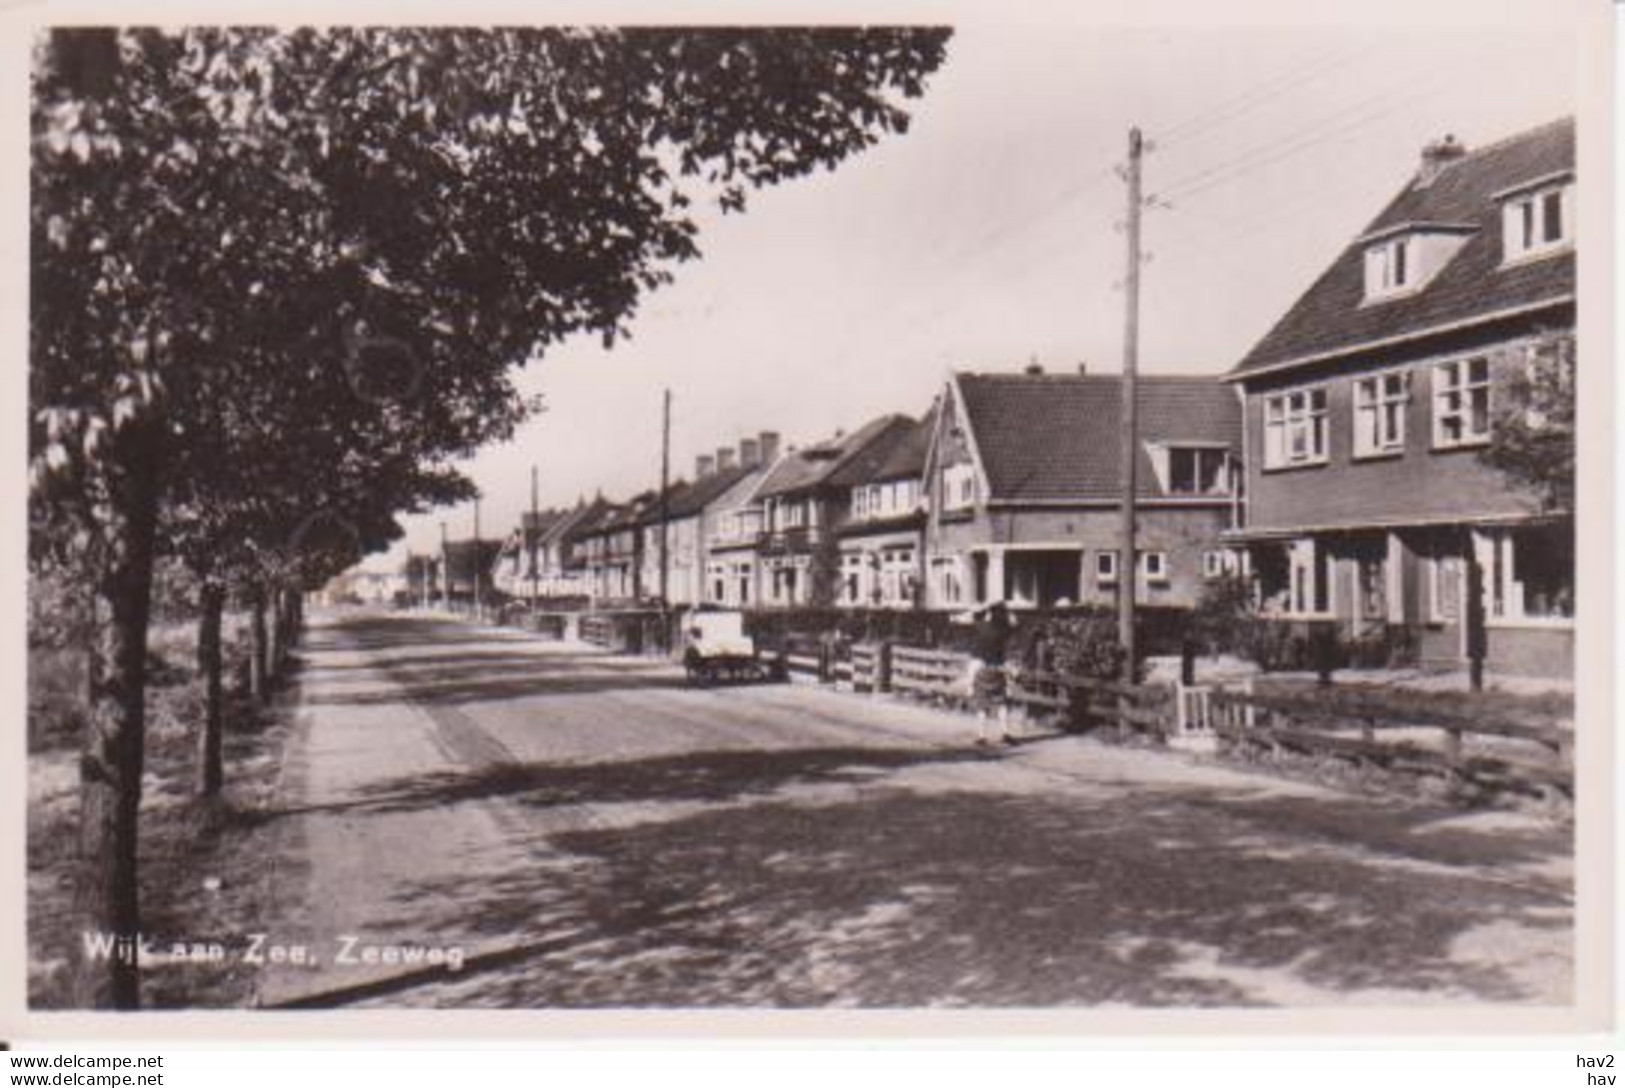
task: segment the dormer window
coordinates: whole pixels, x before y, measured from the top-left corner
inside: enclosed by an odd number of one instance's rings
[[[1147,450],[1155,473],[1164,491],[1169,495],[1186,496],[1224,496],[1230,494],[1230,460],[1227,448],[1221,445],[1147,443]]]
[[[1506,198],[1503,204],[1503,226],[1504,260],[1510,262],[1542,256],[1560,251],[1573,244],[1573,184],[1562,183],[1519,193]]]
[[[1365,301],[1374,302],[1410,294],[1421,289],[1446,266],[1475,228],[1468,224],[1436,221],[1414,221],[1388,225],[1359,239],[1364,245]]]
[[[1398,237],[1369,247],[1366,252],[1366,297],[1373,298],[1397,293],[1414,286],[1415,266],[1411,253],[1412,241],[1409,237]]]

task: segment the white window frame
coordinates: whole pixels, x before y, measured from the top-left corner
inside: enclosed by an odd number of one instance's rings
[[[1404,452],[1411,387],[1410,371],[1406,369],[1389,369],[1355,377],[1352,381],[1353,456],[1358,459],[1393,456]],[[1394,409],[1395,423],[1391,430],[1388,426],[1390,418],[1389,409]],[[1399,388],[1391,389],[1391,383],[1396,381]]]
[[[1432,392],[1432,444],[1434,450],[1450,450],[1486,445],[1490,439],[1494,379],[1493,361],[1488,353],[1475,353],[1433,363],[1431,370]],[[1483,430],[1469,431],[1473,418],[1472,396],[1480,390],[1484,396]],[[1446,420],[1461,417],[1463,426],[1461,435],[1453,439],[1445,434]],[[1482,362],[1484,377],[1477,380],[1471,379],[1471,367],[1476,362]],[[1444,406],[1453,395],[1461,398],[1456,408],[1448,409]],[[1454,378],[1447,383],[1446,376],[1453,374]]]
[[[1320,383],[1268,394],[1263,397],[1264,465],[1265,470],[1285,469],[1327,464],[1329,457],[1329,396],[1326,384]],[[1300,455],[1292,451],[1293,440],[1299,432],[1304,436],[1306,451]],[[1301,404],[1294,404],[1301,397]]]
[[[1210,580],[1217,579],[1236,573],[1237,569],[1237,560],[1234,552],[1223,548],[1204,550],[1202,557],[1202,565],[1203,577]]]
[[[1573,182],[1563,182],[1530,190],[1509,198],[1503,203],[1503,264],[1511,264],[1557,254],[1572,247],[1575,235],[1575,203]],[[1556,236],[1549,237],[1549,213],[1555,206],[1559,222]]]
[[[1095,554],[1095,582],[1100,585],[1111,585],[1116,583],[1118,579],[1118,552],[1114,550],[1098,550]]]
[[[1487,627],[1537,627],[1568,628],[1574,625],[1573,617],[1528,615],[1526,611],[1524,582],[1516,577],[1515,536],[1510,530],[1475,530],[1473,534],[1473,544],[1482,573],[1483,613]]]
[[[1193,497],[1228,497],[1233,493],[1230,449],[1221,444],[1189,443],[1174,443],[1165,447],[1167,475],[1165,491],[1170,495]],[[1201,457],[1212,454],[1220,459],[1216,490],[1177,490],[1174,485],[1174,458],[1181,453],[1191,455],[1197,459],[1195,467],[1199,469]]]
[[[1151,585],[1165,585],[1171,581],[1168,554],[1165,550],[1150,550],[1140,552],[1137,558],[1138,572],[1145,583]]]
[[[1414,291],[1420,284],[1417,247],[1412,245],[1413,238],[1407,234],[1369,245],[1365,252],[1365,283],[1367,299],[1382,299]]]
[[[968,462],[960,463],[946,466],[941,470],[944,511],[962,510],[974,506],[976,499],[976,475],[974,465]]]
[[[1322,564],[1321,558],[1322,544],[1311,537],[1292,541],[1288,548],[1287,616],[1320,619],[1334,618],[1337,613],[1337,584],[1335,560],[1328,556]],[[1319,585],[1323,567],[1326,580],[1324,610],[1314,607],[1317,598],[1321,596]],[[1302,584],[1299,579],[1300,571],[1304,576]]]

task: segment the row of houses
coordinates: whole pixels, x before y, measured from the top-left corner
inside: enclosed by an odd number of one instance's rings
[[[1289,619],[1338,622],[1351,636],[1396,626],[1411,633],[1425,662],[1463,662],[1479,646],[1492,668],[1558,673],[1572,667],[1574,564],[1572,515],[1546,508],[1482,459],[1504,389],[1545,355],[1573,360],[1575,316],[1574,123],[1565,119],[1472,151],[1448,138],[1425,147],[1416,173],[1248,354],[1224,374],[1142,377],[1138,395],[1138,556],[1134,571],[1119,571],[1121,379],[1078,371],[956,372],[917,415],[886,415],[798,448],[765,431],[696,458],[691,477],[618,503],[601,499],[527,517],[495,560],[494,585],[516,596],[582,595],[600,607],[644,601],[760,608],[821,606],[959,609],[1001,600],[1018,609],[1112,602],[1127,577],[1143,603],[1192,606],[1215,578],[1247,575],[1265,612]]]

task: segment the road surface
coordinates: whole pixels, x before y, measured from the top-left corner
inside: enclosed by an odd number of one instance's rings
[[[674,667],[424,615],[352,614],[319,618],[305,644],[295,728],[275,819],[274,904],[259,999],[267,1006],[538,1008],[667,1007],[1228,1007],[1384,1004],[1569,1003],[1572,983],[1572,864],[1568,829],[1514,813],[1471,813],[1363,798],[1168,754],[1060,736],[993,751],[976,748],[970,718],[887,700],[789,685],[688,689]]]

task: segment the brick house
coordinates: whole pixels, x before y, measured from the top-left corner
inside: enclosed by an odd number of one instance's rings
[[[851,508],[851,488],[889,454],[898,438],[913,428],[915,422],[899,414],[879,417],[855,431],[787,453],[768,472],[754,493],[753,504],[760,512],[755,561],[760,585],[756,604],[769,607],[827,607],[837,601],[840,577],[839,531]]]
[[[1448,138],[1425,147],[1418,172],[1229,374],[1245,396],[1247,520],[1232,539],[1246,544],[1265,610],[1293,618],[1332,620],[1350,637],[1402,636],[1421,663],[1459,666],[1478,649],[1491,669],[1563,675],[1573,669],[1573,518],[1542,511],[1537,500],[1481,461],[1511,380],[1544,355],[1571,362],[1575,316],[1574,125],[1565,119],[1470,152]]]
[[[757,440],[745,439],[740,442],[740,459],[750,468],[709,503],[701,528],[701,542],[705,565],[703,601],[709,604],[733,608],[755,607],[762,597],[757,551],[765,523],[765,510],[756,493],[781,459],[778,434],[765,431]],[[715,460],[719,466],[731,461],[731,452],[719,449]]]
[[[587,592],[594,605],[633,603],[642,595],[641,576],[642,563],[640,522],[656,497],[653,491],[640,494],[625,504],[605,503],[596,516],[580,527],[579,544],[584,560]]]
[[[772,431],[741,441],[737,460],[730,446],[696,457],[694,481],[673,487],[665,511],[665,545],[667,556],[667,602],[672,605],[693,605],[707,600],[708,540],[715,536],[713,522],[733,507],[723,502],[741,483],[760,476],[762,449],[776,454],[778,437]],[[648,596],[659,596],[662,515],[657,503],[650,511],[643,525],[641,582]]]
[[[935,426],[936,412],[934,406],[920,421],[907,428],[893,428],[884,439],[873,444],[869,453],[832,475],[831,482],[848,487],[848,513],[836,529],[839,554],[839,580],[835,603],[842,607],[907,608],[923,603],[925,502],[922,481],[926,455]]]
[[[492,585],[510,597],[528,600],[533,592],[541,599],[584,595],[587,591],[584,564],[575,551],[580,529],[601,513],[605,503],[600,499],[590,503],[581,500],[575,507],[522,513],[520,526],[507,538],[492,570]]]
[[[1015,608],[1116,603],[1121,522],[1121,380],[1117,375],[1047,374],[1030,367],[1026,373],[957,373],[941,398],[924,470],[927,491],[925,604],[930,608],[955,609],[1003,600]],[[1137,601],[1152,605],[1194,606],[1206,581],[1224,574],[1231,554],[1220,545],[1220,534],[1234,524],[1239,510],[1235,486],[1241,441],[1240,403],[1234,393],[1216,378],[1148,376],[1139,380],[1137,499]]]

